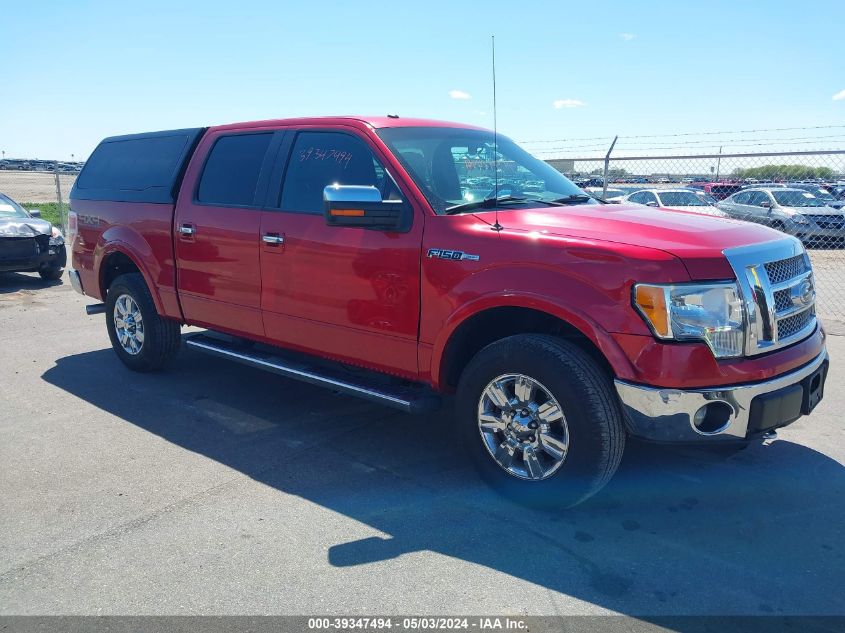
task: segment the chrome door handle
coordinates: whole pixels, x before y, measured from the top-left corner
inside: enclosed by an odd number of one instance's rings
[[[180,225],[178,229],[180,234],[187,236],[195,235],[196,231],[195,227],[187,224],[182,224],[184,225]]]
[[[262,241],[268,244],[279,245],[284,244],[284,237],[280,235],[266,234],[262,236]]]

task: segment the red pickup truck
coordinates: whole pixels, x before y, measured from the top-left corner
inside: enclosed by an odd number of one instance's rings
[[[824,332],[816,317],[813,272],[800,241],[768,228],[743,222],[639,206],[603,205],[507,138],[467,125],[385,116],[287,119],[106,138],[94,151],[72,190],[68,239],[72,246],[71,282],[77,291],[104,302],[87,308],[90,314],[103,312],[116,355],[132,370],[149,371],[164,367],[182,345],[418,414],[433,411],[447,398],[455,403],[454,429],[482,474],[507,492],[528,500],[572,506],[602,488],[617,468],[628,436],[664,442],[741,446],[809,413],[822,398],[828,363]],[[205,332],[180,337],[181,325],[201,326]]]

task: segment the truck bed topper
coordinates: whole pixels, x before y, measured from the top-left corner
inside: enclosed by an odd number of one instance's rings
[[[70,199],[174,204],[180,187],[185,168],[198,142],[207,128],[189,128],[183,129],[109,137],[100,143],[87,161],[70,194]]]

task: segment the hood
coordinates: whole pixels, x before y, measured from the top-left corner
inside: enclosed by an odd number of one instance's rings
[[[828,215],[837,215],[842,213],[841,209],[838,209],[830,206],[816,207],[799,207],[783,206],[779,208],[788,212],[796,213],[807,216]]]
[[[585,205],[564,207],[518,208],[499,209],[498,221],[506,230],[532,232],[543,231],[556,235],[585,239],[608,241],[657,249],[671,254],[682,260],[693,280],[734,278],[734,273],[723,254],[725,249],[784,238],[782,233],[763,226],[736,220],[680,211],[627,204],[615,205]],[[486,221],[487,211],[480,216]]]
[[[52,226],[50,222],[39,218],[28,218],[12,217],[4,218],[0,215],[0,237],[33,237],[39,235],[46,235],[50,236],[52,231]]]

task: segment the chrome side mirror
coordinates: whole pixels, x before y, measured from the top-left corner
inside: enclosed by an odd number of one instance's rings
[[[367,228],[374,230],[398,232],[407,232],[410,228],[411,213],[404,201],[383,200],[379,191],[376,187],[368,185],[344,185],[336,184],[325,187],[323,193],[325,219],[328,226]]]
[[[28,212],[31,217],[36,218],[40,218],[41,214],[40,209],[27,209],[26,211]]]

